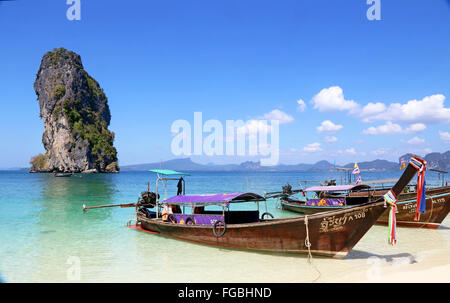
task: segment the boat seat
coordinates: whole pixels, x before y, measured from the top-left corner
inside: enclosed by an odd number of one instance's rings
[[[173,214],[177,224],[186,224],[187,219],[190,218],[194,221],[196,225],[214,225],[214,223],[218,220],[223,220],[223,216],[221,212],[220,213],[214,214]]]
[[[152,218],[156,218],[156,212],[154,211],[152,211],[147,208],[143,207],[142,209],[145,213],[146,217],[151,219]]]

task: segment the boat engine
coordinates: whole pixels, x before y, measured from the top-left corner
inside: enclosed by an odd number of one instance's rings
[[[144,192],[142,192],[140,197],[139,198],[139,203],[142,207],[151,208],[155,207],[156,203],[156,195],[154,192],[146,191]],[[160,196],[158,193],[158,198],[159,200]]]
[[[286,195],[291,195],[292,193],[292,186],[289,184],[285,185],[287,186],[282,186],[282,193]]]
[[[326,186],[336,186],[336,180],[326,180],[325,183]]]

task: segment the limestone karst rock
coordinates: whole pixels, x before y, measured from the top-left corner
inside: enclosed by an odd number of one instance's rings
[[[111,117],[107,97],[97,82],[83,68],[80,55],[62,48],[58,48],[46,53],[42,59],[40,67],[37,73],[34,88],[38,98],[40,109],[40,116],[44,123],[44,131],[42,140],[46,153],[33,157],[31,161],[31,171],[40,172],[60,171],[65,172],[119,172],[117,152],[113,145],[114,133],[108,130]]]

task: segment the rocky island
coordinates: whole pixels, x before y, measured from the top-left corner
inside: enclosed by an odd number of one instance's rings
[[[44,131],[42,140],[46,153],[32,157],[30,172],[97,172],[114,173],[119,171],[117,152],[113,145],[114,133],[108,130],[111,116],[106,95],[96,80],[84,70],[80,55],[62,48],[58,48],[46,53],[43,57],[35,79],[34,88],[38,99],[40,110],[40,116],[44,123]]]

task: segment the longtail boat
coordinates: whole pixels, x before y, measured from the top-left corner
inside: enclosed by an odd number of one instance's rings
[[[425,214],[419,214],[417,221],[414,220],[416,211],[417,197],[417,193],[413,192],[401,194],[397,203],[398,207],[397,220],[397,225],[407,227],[415,227],[422,228],[437,229],[450,212],[450,186],[445,186],[429,189],[427,189]],[[385,211],[376,222],[377,224],[388,225],[389,211]]]
[[[348,209],[368,202],[374,197],[383,196],[389,189],[373,189],[367,184],[356,184],[332,186],[320,186],[310,187],[299,192],[305,193],[305,197],[308,192],[315,192],[318,199],[311,199],[303,200],[292,198],[289,192],[282,192],[278,195],[280,199],[280,204],[282,209],[307,215],[342,209]],[[437,229],[450,211],[450,186],[443,186],[426,189],[426,200],[425,213],[418,216],[417,220],[414,220],[416,215],[417,193],[415,190],[407,192],[403,192],[398,196],[397,209],[397,226]],[[387,209],[379,218],[375,224],[388,225],[389,212]],[[291,191],[297,193],[300,191]]]
[[[345,257],[348,253],[374,224],[386,209],[386,203],[383,196],[373,197],[367,203],[350,208],[299,217],[273,219],[271,214],[265,213],[260,217],[259,204],[267,199],[255,193],[241,193],[202,195],[188,195],[182,194],[166,199],[159,203],[159,196],[156,192],[156,211],[151,211],[137,202],[136,207],[136,224],[134,228],[172,238],[219,247],[235,249],[288,253],[312,254],[326,256]],[[417,169],[422,169],[424,161],[417,157],[418,163],[410,162],[401,177],[389,192],[390,196],[398,196],[415,175]],[[229,209],[237,203],[256,203],[257,210],[233,211]],[[222,210],[204,210],[211,205]],[[158,181],[172,179],[163,177],[158,173]],[[159,211],[162,206],[164,211]]]
[[[55,172],[54,175],[54,177],[69,177],[73,176],[73,173],[56,172]]]

